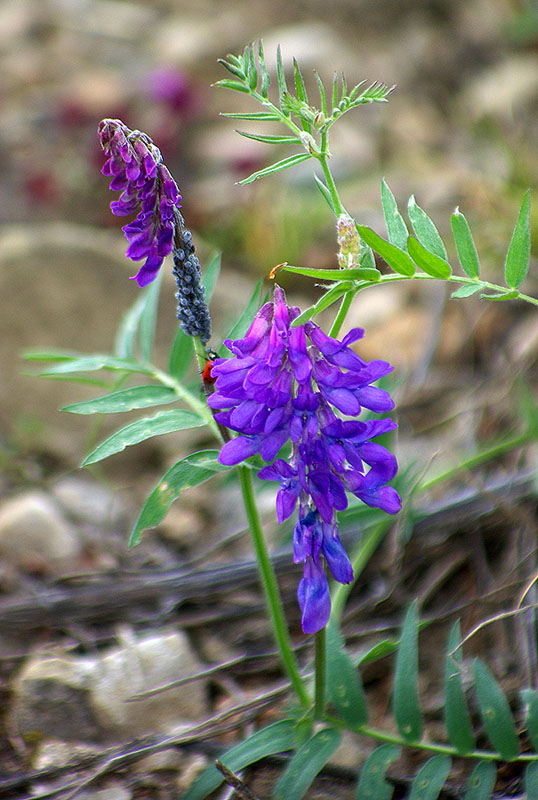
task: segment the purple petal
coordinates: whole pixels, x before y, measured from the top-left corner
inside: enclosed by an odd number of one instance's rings
[[[302,614],[302,628],[304,633],[311,634],[315,633],[323,628],[329,620],[331,604],[328,584],[321,558],[316,565],[313,559],[309,558],[305,562],[303,579],[299,582],[298,593],[298,599]]]
[[[239,436],[224,444],[218,458],[219,463],[227,466],[231,466],[235,465],[257,453],[260,448],[260,441],[261,437],[257,436],[251,437]]]

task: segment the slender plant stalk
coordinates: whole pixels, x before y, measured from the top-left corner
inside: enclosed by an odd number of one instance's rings
[[[293,652],[286,623],[280,594],[275,574],[268,553],[261,526],[252,486],[251,472],[249,468],[244,466],[238,466],[243,499],[258,563],[263,588],[276,642],[278,646],[283,666],[299,700],[306,709],[311,707],[311,699],[306,689]]]
[[[326,628],[323,628],[315,634],[315,685],[314,708],[314,717],[318,719],[322,718],[325,708],[325,694],[326,672]]]

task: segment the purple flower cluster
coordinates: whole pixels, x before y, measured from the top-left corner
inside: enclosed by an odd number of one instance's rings
[[[313,633],[325,626],[331,613],[325,561],[337,581],[348,584],[353,578],[352,566],[339,538],[336,513],[348,507],[348,491],[367,504],[393,514],[401,509],[400,499],[395,489],[387,485],[397,472],[396,459],[387,449],[370,440],[397,427],[391,419],[345,419],[358,416],[363,408],[379,413],[389,412],[395,406],[388,393],[372,384],[393,369],[384,361],[365,361],[349,347],[365,333],[361,328],[352,329],[341,341],[326,335],[313,321],[291,328],[291,323],[300,313],[297,307],[288,307],[283,289],[275,287],[274,302],[267,302],[257,314],[244,339],[224,342],[235,357],[215,361],[211,374],[216,378],[215,391],[208,399],[218,422],[240,434],[223,446],[219,458],[222,464],[233,465],[257,453],[269,464],[258,473],[260,479],[280,481],[276,504],[279,524],[290,517],[299,504],[299,518],[294,531],[294,561],[305,565],[298,591],[304,633]],[[291,453],[288,459],[277,458],[280,449],[291,440]]]
[[[161,153],[148,136],[137,130],[132,131],[118,119],[104,119],[99,125],[98,134],[102,148],[108,157],[101,171],[105,175],[113,177],[109,189],[122,191],[118,200],[111,203],[111,209],[114,215],[125,216],[137,213],[136,218],[122,228],[129,244],[126,255],[136,261],[147,259],[134,278],[142,288],[153,281],[165,257],[172,252],[174,235],[181,198],[178,187],[162,160]]]

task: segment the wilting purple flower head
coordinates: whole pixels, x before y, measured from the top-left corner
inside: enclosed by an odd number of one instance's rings
[[[177,185],[164,164],[159,150],[147,135],[137,130],[132,131],[119,119],[104,119],[99,125],[98,134],[102,148],[108,157],[101,171],[112,178],[110,189],[122,191],[118,200],[111,203],[112,213],[121,217],[137,213],[136,219],[122,227],[129,245],[125,255],[136,261],[146,259],[135,278],[141,287],[153,282],[165,257],[172,252],[174,234],[181,197]]]
[[[357,420],[363,408],[378,413],[389,412],[395,406],[388,393],[371,384],[394,369],[385,361],[364,361],[349,347],[365,333],[361,328],[352,329],[341,341],[326,335],[313,321],[291,328],[291,323],[300,313],[298,308],[288,306],[283,290],[276,286],[273,301],[261,307],[244,339],[224,342],[235,356],[214,361],[215,392],[208,398],[217,422],[241,434],[224,445],[219,456],[220,463],[232,465],[258,453],[269,464],[258,473],[261,479],[280,481],[276,503],[278,523],[290,517],[299,503],[299,518],[294,530],[294,561],[304,563],[304,575],[297,589],[304,633],[313,633],[325,626],[331,612],[325,561],[337,582],[348,583],[354,578],[351,564],[339,538],[336,512],[344,510],[348,505],[347,493],[353,494],[369,506],[378,507],[389,513],[397,513],[402,505],[395,489],[387,485],[397,472],[396,459],[387,449],[370,440],[397,427],[390,418]],[[286,442],[291,442],[291,452],[287,461],[276,457]]]

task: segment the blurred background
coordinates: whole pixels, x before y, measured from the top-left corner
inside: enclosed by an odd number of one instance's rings
[[[198,596],[176,611],[177,595],[151,607],[115,608],[116,583],[106,584],[107,573],[122,569],[125,586],[138,569],[177,569],[179,564],[206,565],[210,542],[226,543],[213,560],[253,557],[248,539],[235,536],[244,524],[237,489],[228,483],[199,486],[174,504],[165,522],[134,551],[127,551],[128,533],[144,499],[167,468],[194,448],[216,445],[199,430],[154,438],[82,474],[77,468],[89,448],[134,417],[124,415],[103,421],[58,412],[65,404],[104,393],[101,387],[27,377],[37,367],[21,360],[21,351],[59,348],[90,353],[111,350],[120,317],[139,297],[121,228],[125,221],[113,216],[95,130],[103,117],[117,117],[152,136],[182,191],[184,214],[203,266],[221,249],[222,279],[212,301],[216,347],[242,310],[256,281],[281,262],[327,268],[336,266],[335,222],[314,186],[310,163],[241,188],[236,182],[289,152],[239,137],[220,111],[259,110],[247,98],[210,85],[227,75],[217,60],[261,38],[271,71],[279,43],[287,71],[297,57],[315,105],[314,68],[326,82],[343,71],[350,86],[364,79],[396,86],[388,103],[357,108],[334,126],[331,163],[346,207],[360,221],[384,234],[379,182],[384,175],[404,212],[411,193],[437,224],[456,266],[449,216],[458,205],[472,227],[486,277],[501,282],[505,253],[524,193],[538,178],[538,8],[533,0],[293,0],[0,0],[0,590],[3,601],[0,694],[29,710],[28,724],[33,731],[35,708],[43,710],[43,729],[62,739],[57,708],[14,691],[12,675],[34,642],[57,643],[77,654],[110,646],[124,613],[139,631],[173,622],[187,627],[206,663],[271,646],[260,596],[240,585],[203,607]],[[360,355],[387,359],[396,367],[390,388],[397,401],[400,470],[441,472],[506,436],[520,434],[538,384],[536,311],[522,303],[486,303],[473,298],[451,301],[443,285],[403,282],[358,295],[346,323],[367,328]],[[498,602],[497,587],[527,584],[535,570],[535,494],[525,485],[527,507],[513,494],[484,521],[483,504],[472,508],[441,531],[437,517],[411,540],[405,516],[354,594],[361,636],[381,604],[380,625],[398,625],[411,595],[436,613],[457,597],[470,604],[465,630],[485,615],[483,595]],[[74,620],[70,614],[41,617],[48,578],[85,572],[101,574],[106,583],[103,605]],[[492,475],[513,483],[536,467],[536,447],[510,449],[457,486],[488,493]],[[163,367],[176,325],[173,278],[166,269],[160,307],[156,358]],[[519,670],[514,686],[531,685],[521,673],[525,661],[509,630],[501,658],[497,635],[478,644],[493,646],[497,671]],[[288,275],[280,277],[293,303],[313,303],[320,293],[310,281]],[[11,740],[0,738],[0,758],[15,772],[30,763],[23,748],[14,760]],[[232,703],[226,687],[207,691],[211,705],[191,712],[195,719]],[[287,585],[286,600],[294,633],[298,633],[295,571]],[[7,608],[15,593],[30,599],[23,625]],[[273,496],[260,498],[268,533],[274,523]],[[525,291],[537,295],[536,243]],[[382,661],[380,722],[391,693]],[[260,676],[240,685],[255,694],[268,678],[262,663]],[[438,666],[439,641],[430,635],[431,651],[423,666]],[[538,241],[538,204],[534,196],[530,219],[534,242]],[[80,704],[67,694],[62,726]],[[24,714],[15,707],[15,729],[25,734]],[[438,695],[431,690],[430,710],[439,717]],[[422,502],[425,515],[431,512],[434,494]],[[130,717],[120,735],[133,736]],[[474,616],[472,597],[483,603]],[[177,797],[150,793],[133,797]]]
[[[379,194],[380,177],[385,176],[403,209],[411,192],[447,235],[450,212],[459,204],[476,233],[484,265],[493,280],[500,269],[522,194],[537,178],[538,12],[532,0],[336,0],[285,2],[214,0],[156,0],[145,2],[114,0],[4,0],[0,5],[0,225],[2,320],[0,394],[0,437],[7,448],[45,449],[57,458],[77,461],[87,421],[56,414],[56,409],[84,390],[21,377],[20,350],[31,347],[59,347],[92,351],[110,347],[119,316],[137,297],[137,286],[127,280],[134,266],[125,259],[121,220],[110,215],[108,181],[99,173],[103,161],[94,132],[101,117],[121,117],[129,126],[147,131],[158,144],[182,191],[185,217],[193,230],[202,261],[221,248],[227,284],[235,289],[217,294],[217,319],[233,317],[249,293],[252,281],[280,262],[329,267],[335,264],[334,222],[312,185],[310,164],[243,188],[235,182],[281,153],[236,135],[232,121],[219,118],[219,111],[253,108],[252,101],[210,85],[226,75],[216,59],[241,50],[246,43],[263,38],[269,65],[280,42],[288,70],[295,55],[309,80],[315,67],[326,81],[342,70],[351,85],[363,79],[397,85],[388,104],[356,109],[335,127],[332,162],[347,208],[363,223],[382,228]],[[404,287],[357,301],[356,317],[380,330],[369,337],[397,337],[402,353],[392,357],[400,365],[410,370],[420,348],[419,298],[401,315],[411,289]],[[163,298],[163,342],[174,328],[173,291]],[[463,332],[456,309],[451,341],[440,343],[447,356],[455,357]],[[287,280],[287,288],[315,297],[309,282]]]

